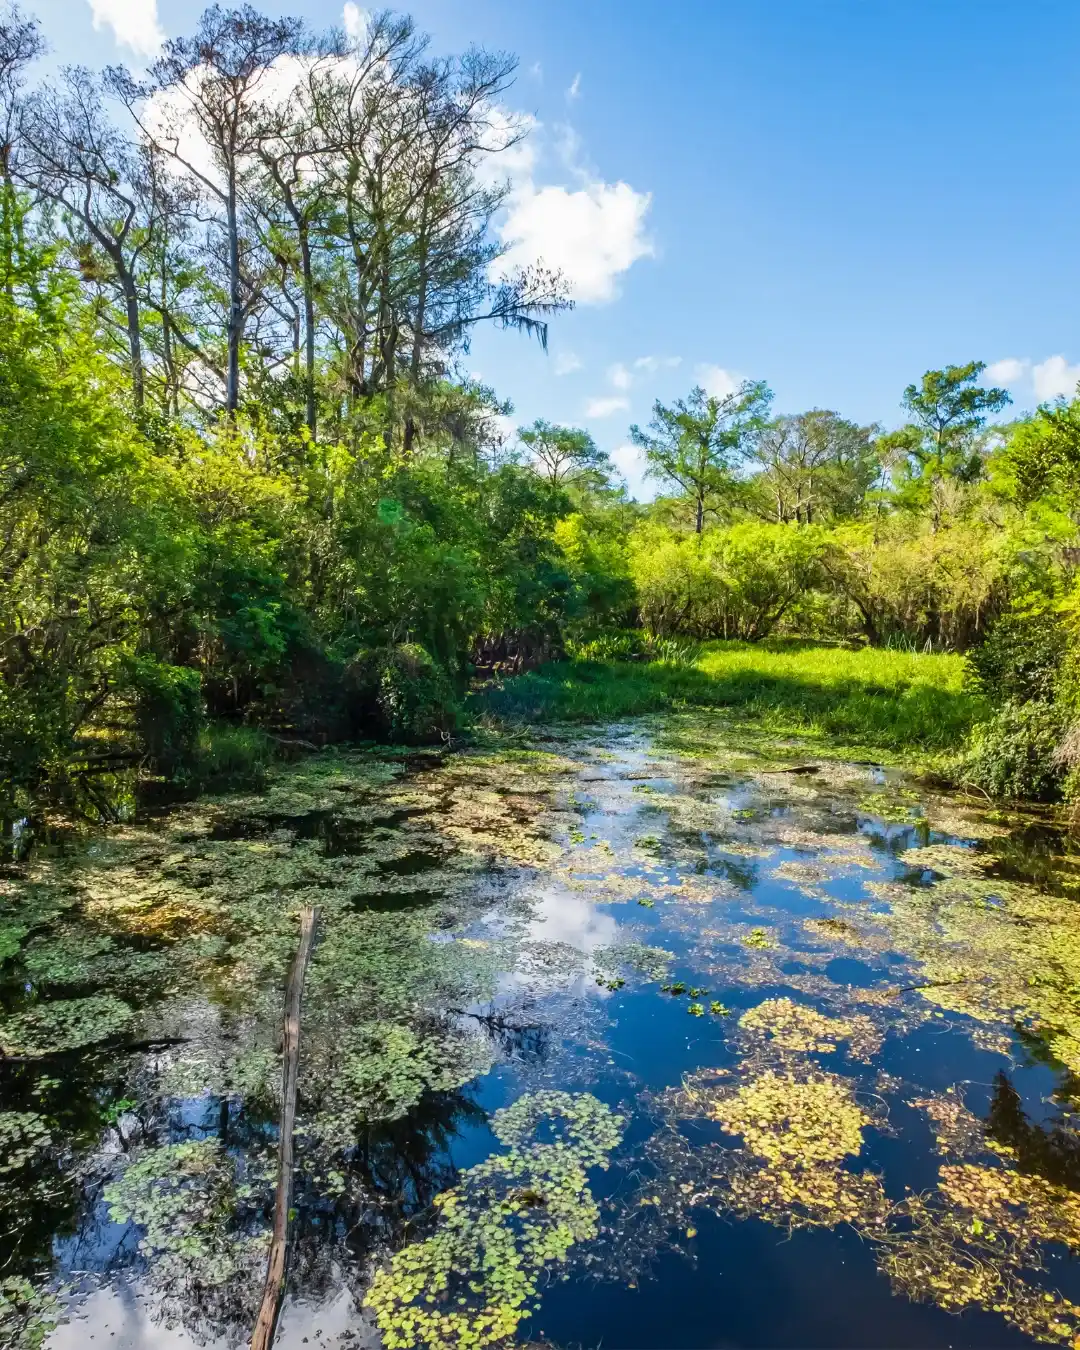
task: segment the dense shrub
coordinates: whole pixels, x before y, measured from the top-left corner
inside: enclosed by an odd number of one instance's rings
[[[997,620],[985,642],[968,654],[969,676],[972,687],[997,702],[1008,701],[1019,703],[1030,701],[1051,702],[1055,698],[1067,647],[1067,635],[1059,618],[1053,613],[1041,612],[1036,614],[1007,613]]]
[[[654,525],[641,528],[630,542],[631,563],[642,621],[649,630],[662,636],[684,634],[699,638],[741,638],[754,642],[770,635],[785,618],[793,615],[817,576],[824,535],[815,527],[799,528],[746,521],[726,529],[707,530],[701,535],[678,534]]]
[[[1065,730],[1061,712],[1051,704],[1039,700],[1025,703],[1008,702],[992,717],[974,727],[962,765],[964,781],[995,797],[1024,798],[1047,801],[1056,799],[1061,793],[1064,771],[1057,752]]]
[[[354,735],[408,744],[420,744],[434,741],[453,730],[459,713],[453,687],[446,673],[423,647],[412,642],[362,651],[345,670],[346,697],[350,723]]]
[[[194,754],[185,776],[190,785],[199,790],[220,792],[261,789],[265,784],[269,768],[274,758],[274,742],[258,728],[217,723],[204,728],[200,734]]]
[[[166,774],[174,774],[183,763],[192,761],[205,721],[200,674],[191,668],[170,665],[145,657],[133,657],[125,661],[123,673],[134,705],[135,728],[141,744],[154,767]]]

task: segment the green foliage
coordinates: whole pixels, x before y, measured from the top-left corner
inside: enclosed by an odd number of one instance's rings
[[[911,423],[886,434],[821,408],[770,418],[771,390],[752,380],[720,397],[697,387],[630,432],[652,475],[672,496],[644,506],[630,501],[590,433],[539,418],[507,449],[502,428],[512,409],[488,387],[450,374],[480,321],[547,339],[547,319],[568,303],[562,279],[540,266],[502,277],[492,224],[507,192],[480,170],[484,153],[440,142],[435,127],[487,143],[483,114],[512,68],[502,57],[476,51],[431,73],[399,21],[384,16],[366,29],[357,54],[389,80],[360,144],[352,142],[349,86],[333,63],[289,99],[243,148],[217,143],[233,191],[188,209],[202,191],[166,136],[151,175],[110,116],[102,90],[134,108],[143,94],[130,76],[73,71],[27,98],[21,72],[36,50],[33,26],[12,28],[11,112],[24,137],[20,195],[7,179],[0,193],[0,807],[12,819],[46,803],[108,815],[95,776],[123,762],[196,788],[259,785],[270,754],[259,729],[320,742],[354,734],[418,744],[452,732],[470,674],[528,670],[567,650],[583,662],[618,659],[670,670],[621,674],[602,699],[582,664],[565,701],[575,714],[642,711],[686,698],[738,703],[757,715],[782,716],[761,690],[749,700],[701,683],[693,641],[786,635],[958,651],[976,649],[998,617],[1069,604],[1079,523],[1080,400],[1059,402],[1008,428],[987,426],[1009,395],[981,385],[981,361],[928,371],[903,393]],[[209,10],[194,37],[177,37],[152,76],[175,92],[211,50],[226,65],[307,51],[300,23]],[[176,116],[256,122],[272,114],[217,66]],[[365,168],[369,135],[395,146],[403,176],[395,202]],[[1066,619],[1065,666],[1080,645]]]
[[[640,612],[646,626],[658,634],[690,633],[698,637],[742,638],[753,641],[768,636],[814,583],[824,542],[818,530],[746,521],[726,529],[709,530],[698,536],[679,536],[656,526],[644,526],[630,540],[630,556]]]
[[[126,661],[123,677],[135,705],[135,727],[142,746],[155,766],[169,775],[193,757],[205,719],[200,673],[192,668],[167,665],[145,656],[133,656]]]
[[[986,367],[984,362],[974,361],[961,366],[949,366],[942,370],[927,371],[918,385],[910,384],[904,392],[903,403],[924,433],[923,444],[912,445],[907,463],[910,484],[924,484],[929,488],[946,477],[969,483],[977,477],[982,467],[982,460],[972,437],[984,424],[988,414],[1001,411],[1011,400],[1007,392],[998,388],[984,389],[978,385],[978,379]]]
[[[1060,794],[1064,770],[1056,755],[1065,731],[1061,710],[1048,703],[1034,699],[1024,704],[1006,702],[990,719],[975,725],[962,765],[964,780],[996,797],[1052,800]]]
[[[200,731],[186,775],[199,789],[220,792],[258,789],[264,786],[275,755],[274,744],[265,732],[256,727],[241,726],[224,723],[213,723]]]
[[[682,492],[692,508],[695,532],[701,534],[707,514],[720,514],[736,505],[742,492],[735,471],[755,433],[761,428],[773,395],[764,382],[744,381],[738,389],[722,397],[710,395],[700,386],[668,408],[657,400],[648,429],[632,426],[631,439],[645,451],[649,475]]]
[[[434,741],[453,730],[457,716],[457,707],[449,678],[424,648],[414,642],[362,652],[346,668],[345,676],[348,693],[350,722],[357,733],[381,740],[418,744]]]
[[[603,486],[610,471],[609,457],[597,447],[591,435],[586,430],[556,425],[538,418],[530,427],[519,429],[519,439],[532,456],[536,471],[549,480],[553,486],[572,483],[578,486]]]
[[[1067,649],[1067,631],[1057,614],[1046,610],[1031,613],[1009,612],[997,619],[984,643],[969,654],[968,667],[972,685],[996,705],[1006,702],[1022,703],[1026,701],[1052,702],[1058,686]]]
[[[364,1302],[372,1309],[388,1350],[409,1350],[420,1345],[440,1350],[497,1345],[510,1338],[533,1307],[542,1275],[565,1263],[571,1248],[598,1235],[599,1209],[588,1188],[587,1169],[607,1166],[607,1155],[620,1143],[624,1121],[590,1094],[542,1091],[526,1095],[494,1115],[491,1129],[508,1150],[464,1171],[458,1185],[436,1197],[438,1217],[433,1235],[409,1244],[375,1275]],[[552,1142],[537,1137],[541,1125],[554,1134]]]

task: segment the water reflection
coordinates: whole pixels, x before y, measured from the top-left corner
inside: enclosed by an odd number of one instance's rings
[[[924,1345],[1071,1342],[1080,1330],[1080,1280],[1061,1254],[1080,1251],[1080,1153],[1074,1115],[1080,1066],[1080,940],[1072,918],[1079,876],[1067,830],[1047,819],[1013,821],[867,766],[819,762],[796,774],[773,747],[731,746],[722,724],[675,719],[655,728],[548,739],[543,750],[479,751],[407,764],[397,757],[327,754],[288,769],[262,795],[178,806],[151,822],[13,855],[0,879],[0,1343],[29,1346],[56,1320],[48,1345],[62,1349],[95,1337],[133,1346],[216,1344],[246,1336],[262,1282],[276,1179],[281,995],[303,905],[318,906],[321,933],[305,994],[292,1252],[281,1342],[476,1345],[540,1337],[563,1343],[655,1344],[676,1288],[684,1344],[711,1344],[730,1311],[742,1339],[790,1344],[822,1326],[813,1271],[839,1293],[825,1343],[885,1344],[889,1325]],[[742,1308],[739,1291],[792,1257],[763,1255],[788,1234],[806,1270],[787,1274],[788,1303]],[[717,1272],[725,1272],[730,1308],[715,1306]]]

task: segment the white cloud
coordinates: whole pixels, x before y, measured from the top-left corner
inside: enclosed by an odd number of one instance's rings
[[[538,81],[542,81],[543,77],[543,71],[541,62],[538,60],[530,67],[528,72],[530,76]]]
[[[650,374],[655,373],[661,369],[666,368],[674,369],[681,364],[681,357],[660,357],[653,355],[647,355],[635,359],[634,364],[635,368],[643,370]]]
[[[709,364],[701,364],[696,367],[696,375],[698,382],[705,390],[708,395],[722,399],[735,392],[741,383],[742,377],[737,374],[717,365]]]
[[[477,177],[486,187],[508,181],[518,191],[531,189],[536,160],[536,136],[542,125],[532,114],[515,113],[494,104],[485,111],[486,128],[482,139],[483,151],[474,163]]]
[[[571,84],[566,91],[566,97],[568,101],[574,101],[580,96],[581,80],[581,73],[577,71]]]
[[[580,358],[574,353],[570,351],[557,353],[554,360],[553,369],[555,376],[565,376],[581,369],[583,364]]]
[[[651,500],[655,493],[655,486],[645,479],[645,462],[642,449],[626,441],[610,452],[611,461],[622,475],[631,494],[639,500]]]
[[[623,411],[629,408],[628,400],[620,396],[599,396],[588,400],[584,415],[589,418],[602,418],[610,416],[619,411]]]
[[[505,445],[514,439],[517,434],[517,422],[511,417],[504,414],[496,414],[490,419],[496,435],[500,442]]]
[[[624,391],[630,389],[632,382],[632,376],[624,364],[616,363],[609,368],[608,375],[611,384],[617,389]]]
[[[1032,367],[1032,378],[1035,395],[1039,402],[1048,401],[1060,396],[1071,398],[1076,396],[1078,382],[1080,382],[1080,365],[1069,365],[1064,356],[1059,354],[1050,357]]]
[[[166,37],[159,23],[156,0],[89,0],[93,18],[93,27],[98,30],[107,25],[112,29],[117,44],[129,47],[140,56],[154,56]]]
[[[1080,380],[1080,365],[1070,365],[1063,355],[1057,354],[1035,364],[1028,358],[1003,358],[988,365],[985,373],[989,381],[1022,390],[1021,396],[1029,391],[1037,403],[1047,402],[1059,397],[1072,398],[1077,395],[1077,385]]]
[[[347,0],[343,8],[342,20],[347,36],[359,44],[365,38],[370,17],[369,13],[351,0]]]
[[[1026,378],[1031,366],[1030,360],[1008,357],[992,363],[988,365],[985,373],[988,380],[995,384],[999,384],[1008,386],[1020,383]]]
[[[498,231],[508,248],[500,264],[505,271],[539,262],[562,273],[574,298],[584,303],[603,303],[617,296],[617,278],[640,258],[654,254],[653,246],[643,230],[652,195],[637,192],[624,182],[611,184],[596,180],[573,192],[564,186],[535,187],[531,182],[514,195],[507,218]]]

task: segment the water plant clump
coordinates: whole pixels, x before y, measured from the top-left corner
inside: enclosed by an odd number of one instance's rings
[[[134,1020],[134,1013],[128,1004],[110,994],[98,994],[84,998],[39,1003],[0,1019],[0,1050],[6,1056],[36,1058],[77,1049],[110,1039],[125,1031]]]
[[[846,1018],[830,1018],[808,1006],[783,997],[766,1000],[745,1012],[738,1021],[742,1030],[781,1050],[802,1053],[834,1053],[842,1041],[863,1042],[863,1050],[868,1037],[874,1049],[879,1041],[872,1023],[868,1017],[856,1015]]]
[[[269,1234],[255,1218],[265,1210],[271,1191],[270,1156],[249,1152],[243,1164],[214,1138],[167,1144],[145,1150],[103,1189],[112,1222],[135,1224],[140,1230],[139,1249],[148,1259],[154,1290],[173,1316],[186,1321],[194,1311],[215,1310],[219,1318],[226,1307],[230,1316],[250,1316],[259,1290]]]
[[[547,1091],[523,1096],[493,1117],[492,1130],[508,1150],[464,1171],[458,1185],[436,1197],[437,1216],[433,1234],[406,1246],[375,1274],[364,1301],[373,1312],[388,1350],[410,1350],[418,1345],[440,1350],[496,1345],[512,1337],[534,1306],[541,1274],[564,1264],[572,1247],[596,1237],[600,1211],[588,1188],[587,1169],[607,1166],[607,1156],[621,1140],[623,1120],[590,1094]],[[542,1142],[537,1136],[541,1125],[555,1130],[555,1142]]]
[[[767,1070],[730,1093],[720,1093],[707,1102],[704,1113],[719,1122],[727,1132],[742,1137],[748,1150],[770,1163],[793,1162],[801,1166],[818,1162],[835,1162],[847,1155],[857,1155],[862,1149],[862,1131],[872,1120],[855,1101],[848,1085],[836,1076],[821,1074],[805,1075]]]

